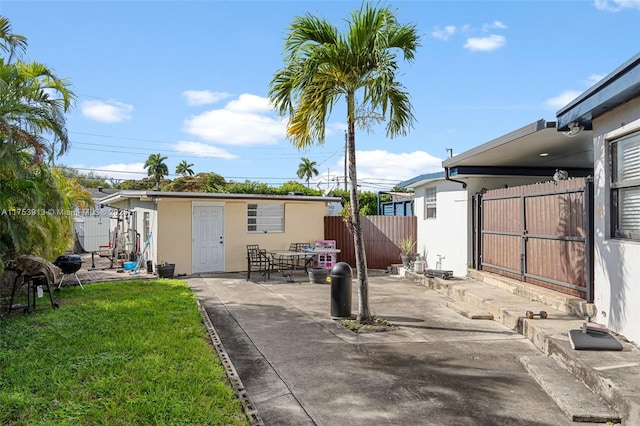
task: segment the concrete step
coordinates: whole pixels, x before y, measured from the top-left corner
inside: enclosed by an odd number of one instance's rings
[[[451,309],[457,313],[467,318],[474,320],[493,320],[494,318],[492,314],[488,312],[466,303],[454,300],[447,303],[447,307]]]
[[[579,298],[544,289],[539,286],[511,279],[503,276],[482,271],[478,271],[470,269],[468,272],[468,277],[519,296],[534,302],[538,302],[556,310],[562,312],[581,318],[592,317],[596,315],[596,309],[594,303],[588,303],[584,300]]]
[[[522,363],[530,374],[556,403],[562,411],[566,413],[573,422],[584,422],[603,423],[607,422],[620,423],[621,419],[619,414],[605,403],[599,396],[592,392],[579,380],[549,357],[542,355],[537,356],[526,356],[521,358]]]
[[[628,425],[640,425],[640,395],[635,384],[640,383],[640,370],[635,366],[640,365],[640,353],[637,347],[623,340],[624,350],[618,352],[576,351],[571,348],[567,334],[568,330],[579,329],[584,321],[584,314],[591,308],[590,304],[582,305],[578,308],[565,309],[573,303],[549,303],[549,297],[536,297],[533,291],[522,292],[511,287],[512,283],[505,283],[494,285],[471,278],[455,278],[451,280],[431,279],[415,274],[406,274],[405,278],[419,282],[457,302],[474,307],[466,309],[488,312],[493,315],[493,320],[519,332],[529,340],[560,369],[564,370],[566,380],[576,381],[589,392],[614,408],[614,412]],[[543,310],[548,312],[549,319],[528,319],[524,313],[529,310],[536,312]],[[563,300],[564,296],[560,295],[556,300]]]

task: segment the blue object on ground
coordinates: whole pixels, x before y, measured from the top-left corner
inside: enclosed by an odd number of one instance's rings
[[[127,261],[129,262],[124,262],[124,270],[128,270],[127,271],[131,270],[136,266],[138,262],[136,261]]]

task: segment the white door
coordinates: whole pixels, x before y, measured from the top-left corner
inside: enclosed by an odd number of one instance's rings
[[[224,236],[223,231],[224,227],[223,206],[193,206],[192,239],[193,244],[192,251],[192,273],[213,272],[224,272]]]

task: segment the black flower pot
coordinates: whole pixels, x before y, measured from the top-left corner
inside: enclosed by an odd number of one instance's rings
[[[156,270],[159,278],[173,278],[174,276],[175,264],[168,264],[167,263],[160,265],[156,265]]]

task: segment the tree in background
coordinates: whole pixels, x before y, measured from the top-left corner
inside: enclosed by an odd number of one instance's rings
[[[372,215],[378,215],[378,203],[387,202],[391,201],[393,199],[387,194],[379,194],[369,191],[359,191],[358,196],[359,213],[361,216]],[[333,189],[329,195],[334,197],[338,197],[342,198],[343,209],[340,214],[341,216],[350,217],[350,192],[338,189]]]
[[[305,186],[299,182],[295,181],[288,181],[276,189],[276,194],[287,195],[290,193],[301,193],[306,196],[322,196],[322,191],[318,189],[312,189]]]
[[[225,190],[227,183],[225,179],[219,174],[211,172],[212,173],[199,173],[194,176],[185,176],[179,177],[168,183],[162,186],[162,191],[185,192],[207,192],[211,193],[220,192],[226,192]]]
[[[131,179],[127,179],[120,182],[115,186],[116,189],[121,190],[151,190],[155,188],[155,182],[152,178],[146,177],[139,180]]]
[[[152,177],[155,183],[155,189],[158,190],[160,189],[160,182],[163,178],[169,174],[168,166],[166,165],[165,160],[168,158],[159,153],[155,154],[151,154],[145,162],[144,167],[147,171],[149,177]]]
[[[303,149],[313,145],[324,143],[326,122],[333,107],[340,98],[344,97],[346,104],[348,166],[351,189],[350,196],[351,211],[349,225],[354,238],[356,262],[359,285],[359,300],[358,321],[362,323],[372,322],[373,318],[369,309],[367,267],[359,210],[357,184],[355,137],[356,121],[365,122],[376,116],[381,120],[388,118],[386,132],[389,137],[406,134],[412,126],[414,119],[408,93],[396,79],[399,68],[397,57],[401,52],[405,60],[411,61],[419,44],[419,37],[415,26],[400,24],[389,7],[377,8],[364,3],[360,9],[352,12],[346,31],[342,33],[334,26],[325,20],[309,14],[295,18],[289,29],[284,48],[286,54],[283,68],[275,73],[270,85],[269,98],[281,116],[288,117],[287,136],[297,148]]]
[[[0,59],[0,257],[8,259],[21,254],[37,254],[49,260],[55,255],[62,254],[67,247],[68,237],[72,232],[71,207],[81,204],[88,194],[69,190],[67,181],[60,172],[46,164],[46,160],[63,154],[68,149],[69,143],[66,128],[65,115],[73,104],[74,96],[67,81],[59,78],[44,64],[36,62],[23,62],[20,57],[26,50],[27,42],[24,36],[13,34],[9,21],[0,15],[0,53],[9,54]],[[53,144],[49,145],[47,137],[52,137]],[[0,272],[4,263],[0,262]]]
[[[186,160],[182,160],[176,167],[175,172],[178,175],[187,176],[193,176],[194,172],[192,168],[194,164],[190,163],[189,164]]]
[[[82,173],[75,169],[65,166],[57,166],[58,170],[62,173],[69,179],[75,179],[81,187],[86,188],[111,188],[113,185],[108,177],[99,175],[91,171],[87,173]]]
[[[309,184],[310,180],[313,176],[318,176],[319,172],[316,167],[317,163],[315,161],[311,161],[307,158],[302,157],[297,172],[297,176],[301,179],[305,179],[307,183],[307,188],[309,188]]]

